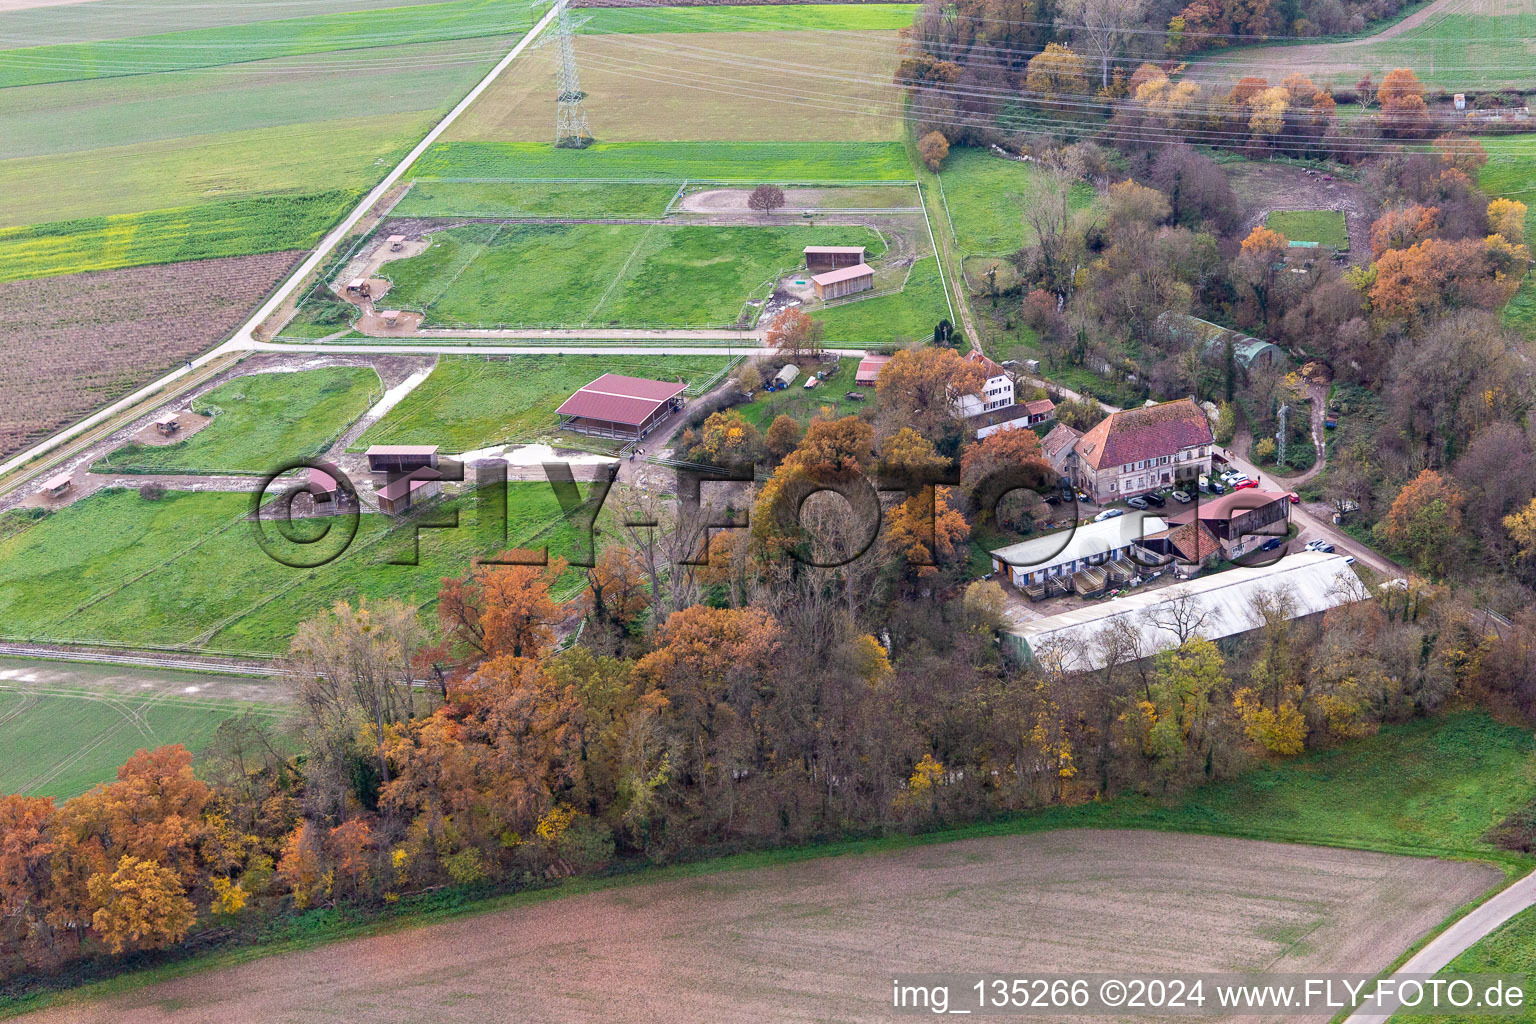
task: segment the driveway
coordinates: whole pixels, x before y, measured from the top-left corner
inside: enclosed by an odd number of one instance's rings
[[[1356,558],[1359,562],[1388,577],[1400,577],[1408,575],[1404,568],[1350,536],[1332,523],[1330,519],[1323,519],[1300,505],[1292,505],[1291,516],[1299,531],[1295,544],[1300,545],[1314,539],[1326,539],[1340,551]],[[1285,480],[1263,473],[1250,462],[1219,446],[1214,450],[1233,466],[1255,480],[1261,489],[1285,492],[1293,489],[1294,480]]]

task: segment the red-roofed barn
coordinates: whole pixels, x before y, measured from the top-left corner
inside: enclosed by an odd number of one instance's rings
[[[813,288],[817,296],[825,301],[873,289],[874,285],[872,268],[860,262],[859,264],[818,274],[812,277]]]
[[[859,361],[854,382],[858,385],[872,385],[876,383],[880,370],[892,357],[887,355],[867,355]]]
[[[601,436],[619,438],[641,438],[673,411],[683,409],[686,384],[631,377],[609,373],[602,376],[577,391],[556,410],[564,429]]]

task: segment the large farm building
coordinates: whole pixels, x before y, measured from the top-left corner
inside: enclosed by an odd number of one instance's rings
[[[578,390],[556,410],[564,429],[606,437],[634,439],[642,438],[668,415],[683,408],[685,384],[639,378],[607,373]]]

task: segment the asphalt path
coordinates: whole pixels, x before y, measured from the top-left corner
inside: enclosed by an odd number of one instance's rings
[[[1455,958],[1517,914],[1536,903],[1536,872],[1520,879],[1482,904],[1438,935],[1390,976],[1395,979],[1436,974],[1448,966]],[[1384,1024],[1400,1006],[1394,997],[1388,1005],[1368,1011],[1358,1011],[1347,1018],[1345,1024]]]

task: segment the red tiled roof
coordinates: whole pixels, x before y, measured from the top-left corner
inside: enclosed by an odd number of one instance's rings
[[[1204,522],[1181,524],[1155,537],[1166,537],[1173,549],[1187,561],[1199,562],[1220,552],[1220,541]]]
[[[874,383],[881,369],[892,358],[886,355],[873,355],[864,357],[859,363],[854,381],[859,384],[865,384]]]
[[[308,479],[310,486],[326,493],[337,491],[337,482],[331,474],[317,468],[311,467],[308,471]]]
[[[1285,493],[1248,488],[1203,501],[1196,506],[1179,513],[1170,520],[1176,523],[1190,523],[1197,517],[1203,521],[1228,520],[1243,513],[1267,506],[1278,501],[1288,501]]]
[[[1064,423],[1058,423],[1042,440],[1042,451],[1049,457],[1054,457],[1062,451],[1072,445],[1083,436],[1081,432]]]
[[[556,410],[558,415],[578,417],[634,426],[638,426],[657,410],[686,389],[686,384],[631,377],[608,373],[578,390]]]
[[[1213,443],[1213,437],[1205,414],[1190,397],[1170,402],[1112,413],[1086,433],[1077,444],[1078,455],[1096,470],[1171,455],[1187,447]]]
[[[1026,402],[1024,405],[1026,412],[1032,416],[1044,414],[1054,411],[1055,405],[1053,401],[1048,398]]]
[[[981,365],[989,378],[1004,375],[1004,370],[1000,365],[979,351],[972,349],[966,356],[967,360]]]
[[[814,275],[812,279],[814,283],[823,286],[829,285],[873,275],[873,269],[864,263],[859,264]]]

